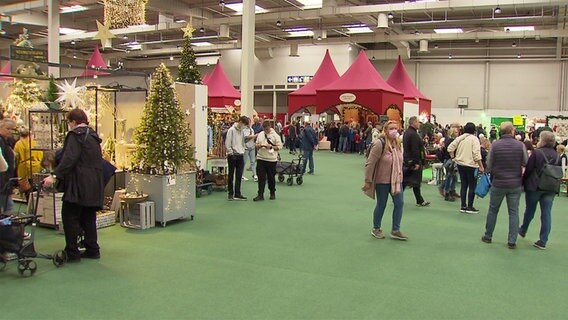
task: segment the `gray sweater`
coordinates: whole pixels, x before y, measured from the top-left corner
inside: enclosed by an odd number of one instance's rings
[[[526,165],[528,158],[528,154],[525,146],[522,142],[518,141],[511,135],[504,135],[498,140],[493,143],[487,160],[488,170],[491,174],[492,180],[492,185],[498,188],[517,188],[522,186],[522,167]]]

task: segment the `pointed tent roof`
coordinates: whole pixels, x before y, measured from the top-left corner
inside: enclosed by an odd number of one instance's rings
[[[106,69],[108,67],[107,66],[99,50],[99,46],[97,45],[94,50],[92,55],[86,65],[87,68],[93,67]],[[104,75],[108,75],[110,73],[97,71],[96,70],[86,69],[82,74],[82,76]]]
[[[330,84],[340,78],[340,76],[330,56],[329,50],[327,49],[323,60],[313,77],[305,86],[289,94],[288,95],[288,112],[290,115],[295,113],[303,107],[310,106],[314,106],[316,103],[316,90]]]
[[[398,61],[393,70],[387,81],[387,83],[398,90],[404,94],[405,100],[430,100],[419,91],[410,77],[404,65],[400,56],[399,55]]]
[[[4,66],[4,67],[1,68],[0,73],[1,74],[11,74],[11,65],[9,61]],[[13,79],[13,77],[1,76],[0,78],[0,82],[12,81]]]
[[[417,102],[419,106],[419,115],[427,114],[428,118],[430,117],[431,113],[431,109],[432,101],[421,93],[415,85],[408,73],[404,65],[400,56],[399,55],[398,61],[393,70],[390,76],[387,81],[390,85],[402,92],[404,95],[404,99],[407,101]]]
[[[202,80],[202,82],[205,86],[209,80],[211,76],[211,73],[207,73],[203,75]]]
[[[319,91],[348,90],[381,90],[396,93],[401,93],[386,82],[370,62],[364,51],[361,51],[356,59],[351,66],[341,78],[318,90]]]
[[[370,62],[364,51],[361,51],[356,59],[350,67],[341,78],[326,86],[317,90],[317,113],[321,113],[342,103],[341,96],[346,93],[351,94],[354,99],[353,103],[356,103],[366,107],[378,114],[382,114],[389,105],[396,105],[402,108],[403,102],[403,94],[388,84],[381,76],[375,68]]]
[[[233,85],[229,80],[219,60],[218,60],[216,65],[213,71],[209,75],[207,79],[208,93],[209,103],[209,107],[221,107],[227,105],[235,105],[235,100],[240,99],[241,95],[239,91],[235,89]]]

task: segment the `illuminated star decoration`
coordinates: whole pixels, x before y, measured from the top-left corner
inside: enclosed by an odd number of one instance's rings
[[[184,32],[184,37],[191,39],[193,35],[191,34],[196,31],[193,27],[192,24],[192,20],[190,16],[190,21],[186,26],[186,27],[180,29]]]
[[[112,43],[111,39],[116,38],[114,34],[110,32],[110,24],[106,23],[102,25],[98,20],[96,21],[98,30],[97,34],[93,37],[93,40],[100,40],[103,48],[108,48],[112,47]]]
[[[77,79],[75,78],[73,82],[70,85],[67,80],[62,84],[57,84],[57,87],[62,91],[58,93],[59,97],[55,102],[64,102],[64,108],[68,108],[70,107],[77,108],[83,104],[83,100],[81,96],[86,89],[86,87],[82,86],[77,88],[76,83]]]

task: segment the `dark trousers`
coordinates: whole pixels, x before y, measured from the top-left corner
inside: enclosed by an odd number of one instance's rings
[[[296,138],[290,138],[289,141],[290,139],[290,144],[289,146],[290,152],[295,152],[296,150]]]
[[[331,145],[330,147],[331,151],[339,151],[338,148],[339,139],[337,137],[333,137],[331,140]]]
[[[86,251],[90,254],[99,254],[99,246],[97,240],[96,217],[96,211],[99,209],[95,207],[87,207],[77,204],[63,201],[62,210],[62,219],[64,230],[66,245],[65,250],[69,258],[78,258],[80,255],[78,240],[81,233],[84,235],[84,244]]]
[[[465,166],[458,165],[458,170],[460,175],[461,183],[460,198],[461,196],[461,207],[467,207],[471,208],[473,205],[475,194],[475,189],[477,184],[477,180],[475,176],[476,168]],[[466,203],[466,198],[467,200],[467,206]]]
[[[413,191],[416,201],[417,204],[421,204],[425,202],[425,201],[421,194],[421,187],[419,186],[417,187],[412,187]]]
[[[268,188],[271,194],[275,194],[276,189],[275,188],[275,184],[276,166],[277,162],[272,162],[261,160],[257,160],[257,168],[256,166],[258,181],[258,195],[263,196],[264,194],[266,182],[268,182]]]
[[[228,161],[228,167],[229,171],[228,176],[228,192],[229,196],[237,196],[241,195],[241,185],[244,168],[244,155],[230,155],[227,157]]]

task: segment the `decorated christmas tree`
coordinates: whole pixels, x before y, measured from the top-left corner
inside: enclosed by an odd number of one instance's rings
[[[177,81],[179,82],[197,84],[201,84],[201,76],[197,66],[195,52],[194,52],[190,42],[190,38],[186,37],[184,41],[184,46],[181,55]]]
[[[49,82],[46,95],[46,101],[49,102],[55,102],[58,97],[57,95],[58,91],[53,75],[51,75],[49,79]]]
[[[189,142],[189,129],[185,120],[185,116],[178,103],[173,85],[173,80],[169,71],[165,65],[161,64],[152,75],[151,90],[145,105],[141,124],[136,130],[134,139],[137,145],[136,158],[143,172],[159,174],[175,174],[181,165],[194,163],[194,149]]]

